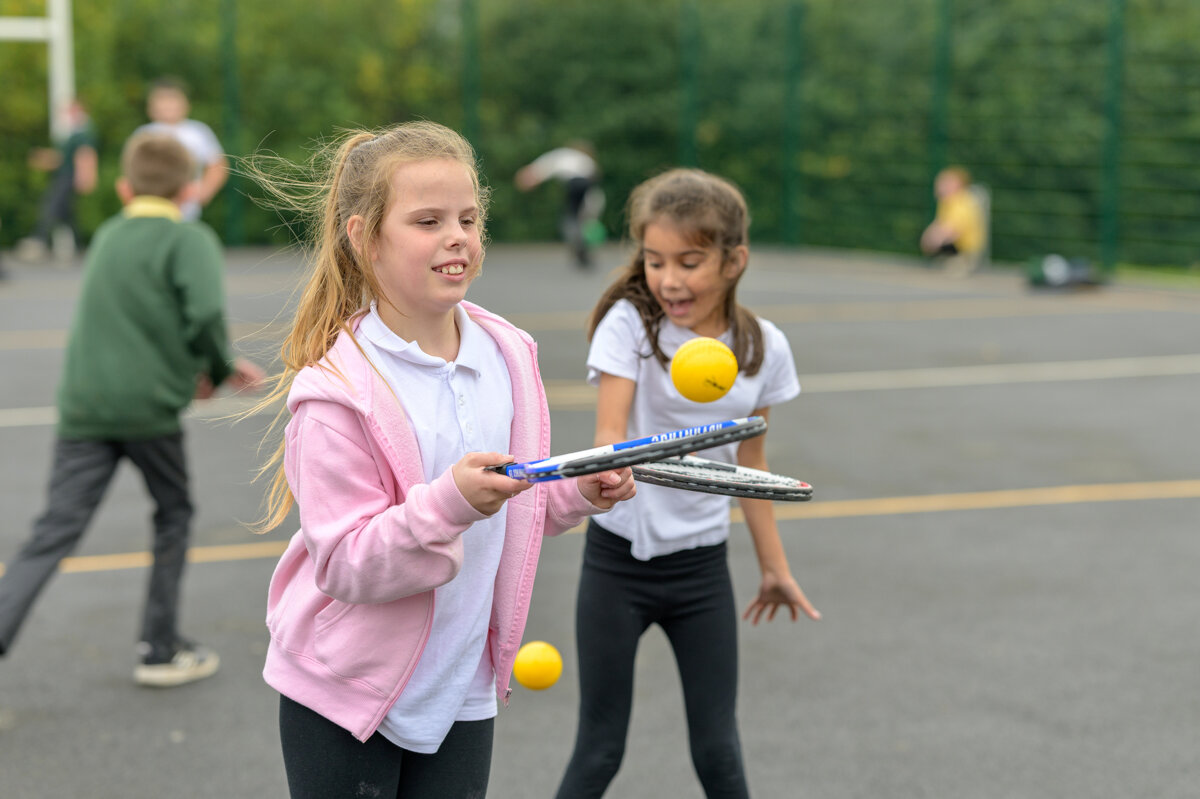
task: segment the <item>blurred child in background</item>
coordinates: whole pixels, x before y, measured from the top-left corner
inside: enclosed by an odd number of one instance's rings
[[[231,354],[224,317],[223,256],[217,236],[203,224],[182,222],[179,208],[190,192],[193,164],[182,144],[167,134],[143,133],[131,137],[123,150],[118,190],[125,210],[99,227],[88,254],[80,295],[72,322],[58,395],[58,425],[46,512],[36,520],[33,532],[0,579],[0,655],[7,654],[32,605],[60,562],[76,548],[123,458],[139,469],[155,505],[153,556],[134,680],[144,686],[171,687],[211,676],[219,666],[218,654],[183,638],[178,631],[178,608],[193,510],[180,414],[195,397],[211,397],[215,387],[226,383],[236,390],[256,387],[263,379],[262,369]]]
[[[947,270],[960,273],[973,271],[981,265],[987,241],[987,225],[984,210],[977,195],[972,189],[970,174],[964,168],[955,166],[944,169],[935,177],[934,191],[937,199],[936,217],[921,235],[921,248],[925,254],[938,259],[944,259]]]

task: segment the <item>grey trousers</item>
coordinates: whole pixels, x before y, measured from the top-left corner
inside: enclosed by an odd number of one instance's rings
[[[127,458],[140,470],[148,491],[155,504],[153,558],[142,622],[141,642],[149,645],[146,662],[165,662],[174,654],[178,640],[176,626],[179,598],[193,511],[181,432],[161,437],[130,441],[56,440],[46,511],[35,522],[32,533],[0,578],[0,655],[6,654],[39,593],[54,573],[60,561],[76,548],[104,495],[122,458]]]
[[[55,228],[59,223],[68,225],[78,248],[79,236],[74,209],[75,195],[74,178],[73,174],[56,174],[42,199],[40,213],[33,236],[49,246],[52,242],[52,236]]]

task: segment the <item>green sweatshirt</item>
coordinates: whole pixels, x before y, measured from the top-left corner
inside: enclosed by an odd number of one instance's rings
[[[137,197],[117,216],[106,221],[98,230],[88,253],[80,295],[71,326],[62,380],[58,390],[59,436],[68,439],[139,439],[169,434],[180,430],[179,414],[194,397],[197,375],[207,374],[216,386],[231,374],[232,360],[225,326],[222,249],[216,234],[202,223],[180,222],[177,206],[158,197]]]

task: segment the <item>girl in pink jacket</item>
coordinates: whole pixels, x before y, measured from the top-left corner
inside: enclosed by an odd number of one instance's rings
[[[549,455],[549,415],[532,339],[514,325],[464,300],[467,288],[481,270],[486,200],[469,143],[443,126],[420,121],[382,131],[350,134],[336,147],[322,191],[314,265],[281,355],[286,366],[273,397],[286,396],[289,415],[283,442],[266,470],[275,472],[266,527],[277,525],[298,505],[301,526],[277,565],[269,591],[267,620],[271,639],[263,676],[281,694],[280,727],[285,766],[292,797],[375,796],[420,797],[483,796],[486,791],[498,701],[507,701],[510,673],[525,625],[542,535],[557,534],[635,494],[629,469],[533,485],[484,470],[488,465]],[[267,184],[281,201],[292,200],[290,185]]]

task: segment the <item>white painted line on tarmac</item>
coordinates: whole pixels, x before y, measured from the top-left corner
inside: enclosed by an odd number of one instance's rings
[[[33,329],[23,330],[0,331],[0,351],[41,350],[62,350],[67,346],[68,334],[67,329]],[[287,334],[286,324],[279,322],[260,323],[256,322],[237,322],[229,325],[229,334],[234,341],[260,340],[279,340]]]
[[[860,302],[804,303],[758,306],[756,312],[778,324],[849,322],[917,322],[1145,312],[1173,312],[1194,313],[1200,310],[1196,296],[1146,293],[1094,294],[1089,297],[1047,296]],[[584,330],[590,311],[586,310],[514,312],[506,318],[533,334]],[[61,349],[66,346],[67,330],[62,329],[0,331],[0,351],[13,350]],[[280,339],[286,334],[289,324],[285,318],[263,323],[242,322],[231,324],[231,335],[236,341]]]
[[[1153,356],[1075,361],[1020,363],[817,374],[801,376],[802,393],[823,393],[924,388],[941,388],[1007,384],[1195,375],[1200,373],[1200,353],[1170,356]]]
[[[0,409],[0,428],[17,428],[53,425],[57,424],[57,409],[53,406],[17,408]]]
[[[941,388],[1133,378],[1200,375],[1200,354],[1181,355],[1070,361],[1001,364],[814,374],[800,375],[802,394]],[[595,406],[596,390],[580,381],[546,380],[545,385],[552,410],[583,410]]]
[[[1134,378],[1200,375],[1200,354],[1183,355],[1089,360],[851,372],[802,375],[800,381],[805,394],[958,387]],[[545,386],[551,410],[562,411],[591,409],[595,404],[596,390],[581,381],[569,380],[545,380]],[[185,415],[190,418],[232,423],[252,408],[258,400],[253,397],[227,397],[193,405]],[[54,406],[0,409],[0,428],[16,428],[54,425],[58,419]]]

